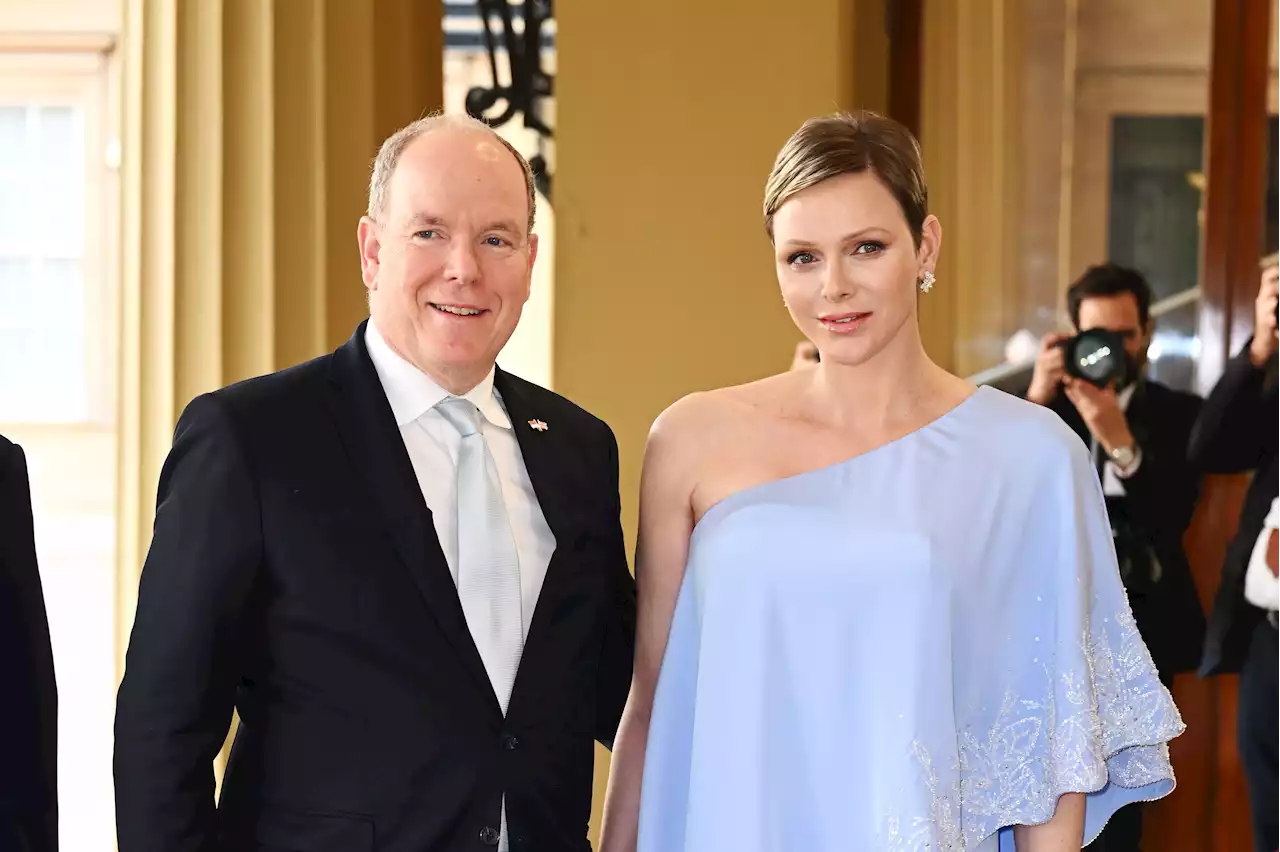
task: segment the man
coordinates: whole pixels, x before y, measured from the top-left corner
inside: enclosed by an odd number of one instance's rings
[[[617,443],[606,425],[564,399],[494,367],[527,301],[535,255],[533,178],[525,161],[487,127],[469,119],[432,117],[414,123],[386,140],[373,166],[368,213],[357,229],[371,316],[339,350],[308,363],[199,397],[186,407],[161,477],[154,537],[141,580],[138,609],[117,709],[115,767],[119,852],[273,849],[313,852],[462,852],[466,850],[585,850],[592,791],[593,739],[610,745],[627,695],[634,641],[634,589],[620,528]],[[215,812],[212,767],[235,706],[241,719]]]
[[[1201,406],[1200,398],[1170,389],[1142,376],[1153,325],[1150,315],[1151,293],[1146,280],[1136,271],[1108,264],[1090,268],[1067,292],[1068,313],[1076,333],[1098,328],[1115,332],[1124,340],[1126,369],[1123,379],[1101,388],[1066,373],[1062,335],[1048,334],[1042,341],[1027,399],[1053,409],[1092,448],[1102,482],[1125,586],[1139,631],[1166,685],[1171,685],[1175,673],[1193,671],[1199,658],[1205,622],[1181,539],[1192,518],[1199,491],[1199,474],[1186,459],[1187,441]],[[1135,803],[1117,812],[1091,849],[1101,852],[1137,852],[1140,848],[1142,808]]]
[[[0,773],[0,849],[24,852],[56,852],[58,846],[57,769],[57,693],[50,637],[35,549],[32,508],[25,456],[21,448],[0,435],[0,682],[6,685],[4,698],[0,702],[0,729],[5,736],[3,769]]]
[[[1200,675],[1240,672],[1237,730],[1238,746],[1248,785],[1255,850],[1275,850],[1280,840],[1277,825],[1277,746],[1278,686],[1276,562],[1277,432],[1279,428],[1277,384],[1277,310],[1280,274],[1274,254],[1263,262],[1262,284],[1255,302],[1255,332],[1251,339],[1231,361],[1208,398],[1191,437],[1189,455],[1211,473],[1254,472],[1234,539],[1227,551],[1207,633]]]

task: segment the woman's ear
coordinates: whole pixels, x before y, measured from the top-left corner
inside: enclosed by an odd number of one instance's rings
[[[918,252],[918,261],[922,270],[934,271],[939,257],[942,238],[941,224],[935,215],[928,215],[923,223],[920,244]]]

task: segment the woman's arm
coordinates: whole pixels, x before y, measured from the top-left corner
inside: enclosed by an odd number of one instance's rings
[[[643,765],[655,688],[684,571],[693,524],[691,505],[694,466],[686,436],[698,434],[690,427],[686,403],[677,403],[656,421],[649,437],[642,473],[636,563],[638,611],[635,661],[631,687],[614,745],[603,819],[600,852],[632,852],[636,850]]]
[[[1019,852],[1078,852],[1083,846],[1083,838],[1085,807],[1085,793],[1067,793],[1059,798],[1054,816],[1046,823],[1034,826],[1018,826],[1014,828],[1015,849]]]

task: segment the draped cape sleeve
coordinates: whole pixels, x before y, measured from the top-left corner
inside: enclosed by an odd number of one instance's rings
[[[1137,630],[1120,577],[1102,491],[1084,447],[1075,440],[1037,458],[1024,508],[1000,534],[1001,544],[988,548],[993,559],[973,575],[974,586],[957,595],[956,645],[968,658],[956,660],[956,703],[960,788],[960,821],[967,849],[998,832],[1000,852],[1013,852],[1012,825],[1044,823],[1054,815],[1058,797],[1069,792],[1087,793],[1084,841],[1092,841],[1115,811],[1128,803],[1160,799],[1175,786],[1167,745],[1185,726]]]

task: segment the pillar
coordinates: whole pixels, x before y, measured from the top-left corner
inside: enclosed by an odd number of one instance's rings
[[[1018,327],[1024,290],[1018,272],[1018,176],[1020,156],[1018,102],[1020,79],[1021,0],[935,0],[925,5],[921,137],[932,210],[942,222],[943,240],[936,287],[921,303],[922,332],[928,351],[938,363],[962,375],[970,375],[1001,362],[1006,336]]]

